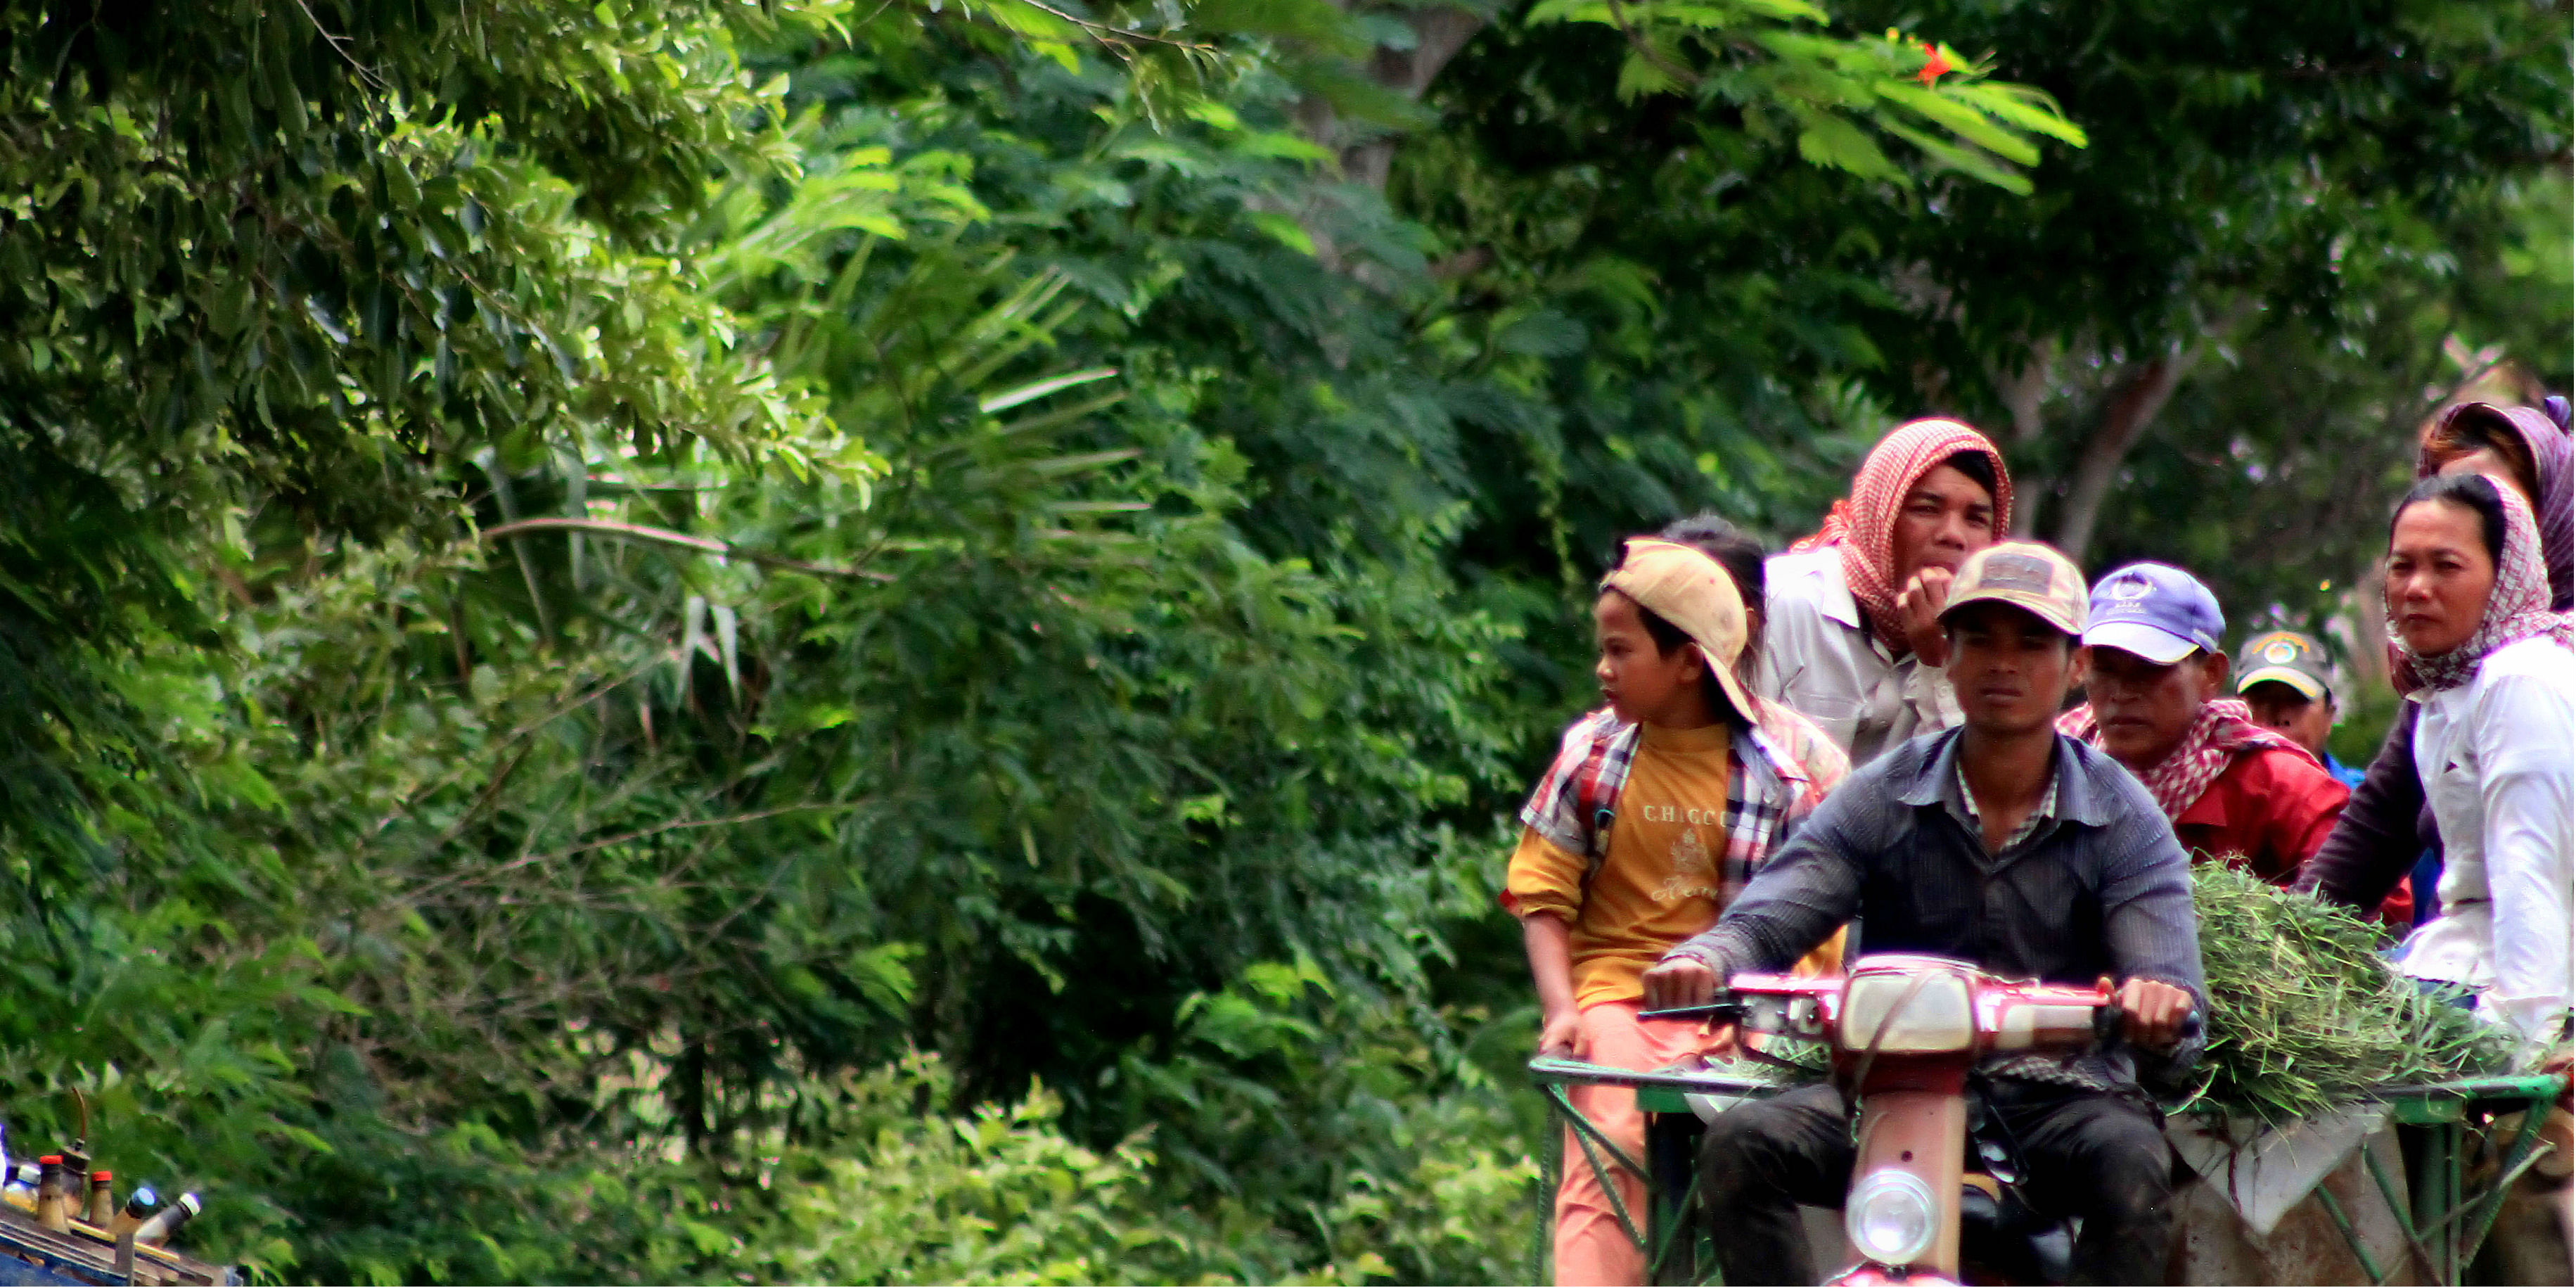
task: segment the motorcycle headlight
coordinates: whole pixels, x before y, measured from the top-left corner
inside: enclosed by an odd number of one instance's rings
[[[1878,1051],[1890,1054],[1926,1054],[1965,1050],[1974,1043],[1975,1027],[1967,979],[1956,974],[1891,973],[1854,975],[1847,985],[1838,1019],[1839,1041],[1846,1049],[1862,1050],[1876,1038]]]
[[[1864,1257],[1881,1264],[1898,1267],[1908,1266],[1929,1252],[1938,1234],[1939,1210],[1929,1187],[1914,1175],[1897,1169],[1880,1169],[1862,1180],[1846,1201],[1846,1231],[1855,1249]]]

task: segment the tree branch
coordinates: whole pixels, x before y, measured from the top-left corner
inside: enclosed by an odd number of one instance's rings
[[[543,517],[512,521],[481,530],[480,538],[487,541],[545,531],[577,531],[698,551],[821,576],[889,583],[897,580],[894,576],[867,570],[814,564],[756,551],[713,538],[699,537],[664,529],[613,521],[556,517]]]
[[[2159,413],[2199,354],[2197,342],[2141,364],[2111,399],[2084,448],[2066,493],[2055,545],[2080,564],[2121,463]]]

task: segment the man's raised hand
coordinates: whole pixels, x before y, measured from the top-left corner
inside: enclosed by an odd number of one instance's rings
[[[1923,664],[1936,667],[1946,663],[1949,648],[1940,623],[1940,615],[1946,605],[1953,574],[1945,568],[1927,567],[1916,573],[1899,593],[1897,605],[1911,647]]]

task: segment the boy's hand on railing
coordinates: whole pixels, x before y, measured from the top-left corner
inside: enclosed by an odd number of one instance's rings
[[[1570,1010],[1546,1016],[1543,1021],[1538,1043],[1538,1054],[1551,1057],[1581,1059],[1588,1058],[1587,1044],[1583,1041],[1577,1012]]]

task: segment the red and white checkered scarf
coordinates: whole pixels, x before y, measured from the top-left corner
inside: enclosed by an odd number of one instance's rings
[[[2170,821],[2178,820],[2242,752],[2267,747],[2290,749],[2315,762],[2306,748],[2280,734],[2251,722],[2250,706],[2239,698],[2205,700],[2179,744],[2163,761],[2138,776]],[[2056,724],[2059,731],[2101,750],[2104,743],[2090,702],[2063,713]]]
[[[2550,609],[2551,589],[2540,534],[2530,505],[2513,486],[2496,486],[2506,515],[2502,556],[2478,626],[2462,645],[2445,653],[2421,656],[2406,647],[2391,620],[2388,636],[2398,663],[2391,678],[2403,694],[2422,688],[2447,689],[2467,683],[2487,655],[2508,644],[2533,636],[2553,637],[2563,646],[2576,648],[2576,617]]]
[[[1897,605],[1900,588],[1895,583],[1893,532],[1908,491],[1933,468],[1959,452],[1980,452],[1991,460],[1996,480],[1993,525],[1998,536],[2009,529],[2011,484],[2003,458],[1987,437],[1961,422],[1936,418],[1912,421],[1895,429],[1872,450],[1855,476],[1849,497],[1835,501],[1819,531],[1790,545],[1793,552],[1838,545],[1847,587],[1878,637],[1900,658],[1912,650]]]

